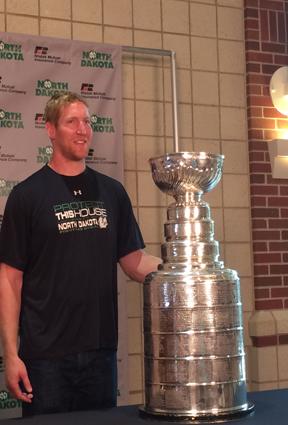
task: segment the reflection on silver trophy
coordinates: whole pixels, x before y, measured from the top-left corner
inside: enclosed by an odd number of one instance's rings
[[[247,402],[241,301],[240,296],[240,282],[236,271],[224,267],[223,261],[219,261],[219,244],[214,239],[214,223],[210,216],[210,209],[208,204],[202,200],[202,194],[213,189],[221,179],[224,156],[202,152],[179,152],[150,159],[153,180],[161,191],[174,197],[175,201],[167,209],[167,219],[164,228],[166,242],[162,246],[162,256],[163,262],[158,271],[147,276],[144,285],[144,336],[145,358],[145,404],[141,411],[145,414],[171,417],[176,420],[182,418],[215,418],[248,413],[254,407]]]

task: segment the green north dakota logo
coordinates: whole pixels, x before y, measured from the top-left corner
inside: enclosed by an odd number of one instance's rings
[[[0,59],[9,60],[23,61],[24,59],[22,51],[22,47],[21,45],[13,44],[6,43],[1,40],[0,43]]]
[[[112,60],[112,55],[108,53],[91,50],[91,51],[82,51],[81,67],[86,67],[105,68],[114,68]]]
[[[115,131],[113,124],[113,122],[112,117],[105,117],[97,116],[96,114],[92,114],[94,115],[91,115],[91,124],[93,132],[110,133],[114,133]]]
[[[44,80],[38,80],[37,83],[36,91],[35,92],[36,96],[46,96],[50,97],[60,92],[65,91],[69,91],[69,87],[68,82],[57,82],[48,79]]]
[[[11,128],[24,129],[24,127],[22,119],[22,114],[19,112],[9,112],[2,109],[0,109],[0,128]]]

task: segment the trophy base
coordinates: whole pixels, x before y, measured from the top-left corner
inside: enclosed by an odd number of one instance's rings
[[[190,422],[194,424],[213,424],[222,423],[228,421],[232,421],[248,415],[252,415],[254,413],[255,405],[252,403],[248,402],[245,409],[234,410],[233,412],[220,412],[216,414],[206,414],[200,413],[196,415],[192,415],[181,413],[155,412],[145,408],[145,406],[139,406],[139,414],[141,418],[145,419],[170,422],[176,422],[182,424],[186,424]]]

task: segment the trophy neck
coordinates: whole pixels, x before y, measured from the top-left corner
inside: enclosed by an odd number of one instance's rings
[[[201,202],[201,200],[203,193],[203,192],[198,191],[200,192],[185,192],[185,194],[183,194],[177,195],[179,194],[174,195],[174,198],[176,202],[176,204],[181,205],[193,204]]]

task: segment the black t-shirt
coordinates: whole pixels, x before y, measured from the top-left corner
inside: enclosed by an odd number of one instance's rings
[[[70,353],[101,348],[117,348],[117,261],[129,253],[144,247],[143,239],[135,219],[127,193],[119,182],[87,167],[81,175],[69,177],[60,175],[46,166],[12,189],[7,201],[0,236],[0,261],[23,271],[22,302],[20,320],[20,357],[25,358],[56,358]]]

